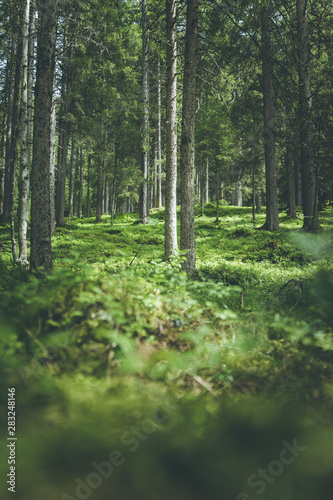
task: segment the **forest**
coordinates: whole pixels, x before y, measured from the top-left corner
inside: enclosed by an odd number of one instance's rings
[[[333,6],[330,0],[162,0],[0,0],[0,497],[22,500],[332,500],[333,483]]]

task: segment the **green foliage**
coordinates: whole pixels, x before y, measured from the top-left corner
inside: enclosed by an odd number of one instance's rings
[[[1,300],[0,371],[3,393],[8,385],[15,386],[22,414],[20,460],[29,461],[31,471],[43,470],[40,481],[32,483],[26,473],[21,479],[25,485],[25,496],[40,497],[45,490],[52,500],[65,492],[74,495],[76,476],[84,480],[92,472],[90,463],[105,461],[112,450],[120,449],[127,461],[113,473],[112,491],[125,498],[132,498],[141,490],[144,498],[156,498],[146,484],[161,485],[181,467],[202,478],[188,495],[175,478],[168,482],[159,498],[201,498],[209,492],[212,498],[224,488],[232,497],[247,489],[247,477],[279,455],[282,441],[296,438],[299,446],[308,446],[317,457],[321,468],[312,471],[312,454],[299,460],[293,469],[293,479],[298,482],[305,470],[318,486],[331,472],[331,454],[327,449],[322,456],[312,442],[322,445],[331,433],[332,385],[332,260],[328,252],[316,254],[295,239],[298,222],[284,221],[279,234],[256,231],[251,222],[251,210],[222,206],[221,224],[213,224],[215,213],[196,218],[197,246],[197,271],[190,279],[182,270],[182,253],[163,261],[163,223],[158,212],[150,217],[148,225],[134,224],[137,215],[118,215],[112,228],[105,217],[99,225],[92,219],[73,219],[53,237],[55,270],[42,280],[14,268],[5,252],[1,262]],[[121,436],[139,428],[144,433],[137,452],[132,454]],[[157,409],[165,417],[150,435],[141,428],[145,419],[154,419]],[[104,481],[98,492],[99,498],[109,498],[109,481]],[[283,493],[277,481],[267,493],[267,499]],[[132,478],[133,490],[126,480],[129,473]],[[303,498],[309,498],[305,489],[300,489]],[[328,237],[324,246],[329,249]]]

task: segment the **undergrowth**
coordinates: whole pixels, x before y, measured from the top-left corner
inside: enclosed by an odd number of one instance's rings
[[[8,386],[16,386],[23,415],[21,419],[23,456],[28,458],[33,441],[30,435],[40,430],[42,437],[32,445],[32,469],[37,470],[47,464],[37,486],[27,481],[26,499],[40,496],[59,499],[66,489],[73,499],[75,487],[73,477],[89,475],[91,460],[99,461],[108,448],[144,442],[150,434],[142,429],[142,423],[160,411],[165,417],[163,424],[153,422],[156,437],[120,470],[113,487],[119,498],[142,498],[156,500],[156,486],[174,474],[174,463],[184,471],[191,467],[199,479],[188,492],[176,478],[157,498],[206,498],[202,491],[210,491],[211,499],[222,486],[214,471],[221,466],[224,494],[218,498],[235,498],[252,470],[273,459],[283,440],[302,436],[322,467],[312,473],[318,492],[329,476],[331,453],[327,450],[321,458],[313,439],[322,444],[333,431],[331,424],[333,401],[333,346],[332,211],[323,212],[323,232],[318,235],[303,235],[300,221],[281,220],[281,231],[274,233],[256,231],[248,208],[220,207],[220,224],[214,224],[214,204],[207,204],[203,218],[196,214],[197,271],[190,278],[182,271],[183,253],[163,261],[163,210],[154,212],[145,226],[138,224],[135,214],[118,215],[112,228],[107,217],[98,225],[91,219],[72,219],[53,236],[54,271],[42,280],[18,269],[11,263],[8,227],[3,228],[0,241],[1,302],[0,373],[2,394]],[[141,496],[143,464],[157,474],[156,484]],[[300,487],[296,496],[285,495],[283,487],[276,485],[276,497],[270,491],[266,498],[312,498],[306,488]],[[298,482],[312,460],[309,456],[294,469],[294,480]],[[234,467],[225,465],[227,459],[239,463],[242,479],[240,483]],[[110,499],[107,487],[101,486],[98,499]],[[124,487],[126,470],[133,476],[133,486]],[[144,439],[130,434],[137,421]],[[69,475],[74,459],[80,465]],[[257,227],[263,222],[264,215],[258,214]],[[218,451],[222,442],[229,454]],[[324,486],[320,498],[326,498]]]

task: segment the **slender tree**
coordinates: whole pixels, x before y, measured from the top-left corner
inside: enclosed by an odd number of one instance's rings
[[[274,103],[273,80],[273,68],[271,42],[271,31],[270,2],[264,4],[261,10],[261,25],[262,49],[263,94],[264,114],[264,129],[263,133],[265,153],[266,187],[266,223],[260,228],[270,231],[279,230],[278,203],[277,185],[276,162],[276,153],[274,123]]]
[[[161,121],[161,63],[160,58],[158,55],[157,68],[157,128],[156,133],[157,137],[156,144],[157,151],[156,158],[156,205],[159,209],[162,205],[162,181],[161,177],[162,171],[162,165],[161,161],[162,157],[162,144]]]
[[[166,170],[165,193],[165,257],[168,258],[178,248],[177,237],[177,24],[176,26],[177,19],[176,0],[166,0],[167,58],[167,84],[166,107]]]
[[[24,12],[22,32],[22,54],[21,109],[21,144],[20,167],[19,195],[18,216],[18,237],[19,249],[18,262],[24,267],[28,267],[28,257],[27,238],[29,207],[30,167],[29,163],[30,153],[30,141],[28,135],[28,71],[29,27],[30,5],[30,0],[26,0]]]
[[[30,261],[32,269],[43,268],[43,272],[49,272],[52,268],[51,223],[50,196],[50,136],[52,105],[54,71],[55,61],[55,54],[57,27],[57,0],[43,0],[38,3],[39,10],[40,30],[38,35],[37,50],[37,60],[35,102],[34,127],[32,174],[31,181],[31,249]]]
[[[313,141],[314,129],[311,115],[312,105],[311,87],[310,64],[309,37],[307,0],[297,0],[296,4],[297,16],[298,57],[299,91],[300,136],[301,138],[301,161],[302,183],[302,191],[304,222],[303,228],[307,230],[316,230],[320,227],[318,219],[317,206],[316,172],[314,162],[314,146]]]
[[[140,187],[139,208],[139,216],[142,223],[146,225],[149,213],[148,200],[148,183],[149,161],[149,83],[148,78],[149,74],[148,57],[148,43],[149,41],[148,32],[147,11],[146,0],[142,0],[142,89],[143,111],[143,120],[142,127],[143,139],[141,156],[142,182]]]
[[[187,259],[185,265],[186,273],[191,274],[195,269],[195,231],[194,208],[194,171],[195,149],[195,122],[196,88],[197,50],[198,26],[198,0],[187,0],[186,28],[185,51],[185,62],[184,69],[183,92],[182,126],[181,149],[181,221],[180,244],[181,250],[187,250]]]

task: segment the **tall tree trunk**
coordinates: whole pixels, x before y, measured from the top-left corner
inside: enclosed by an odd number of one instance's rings
[[[14,215],[15,194],[16,180],[17,145],[19,134],[19,101],[21,77],[22,50],[23,44],[23,38],[21,33],[18,38],[17,52],[16,56],[15,75],[13,101],[12,128],[12,136],[10,146],[10,159],[9,182],[9,195],[10,217],[11,230],[12,252],[14,261],[18,264],[17,247],[15,238]]]
[[[161,70],[160,57],[158,57],[157,73],[157,161],[158,159],[157,168],[157,172],[156,195],[156,205],[159,209],[162,205],[162,182],[161,178],[162,172],[162,162],[161,164],[162,156],[162,149],[161,116]]]
[[[61,162],[58,161],[56,188],[56,218],[57,226],[61,227],[65,225],[64,217],[65,209],[66,181],[67,160],[70,128],[67,118],[68,108],[68,103],[71,79],[70,70],[71,50],[69,50],[69,55],[65,56],[68,49],[67,38],[67,33],[64,34],[63,49],[64,53],[65,53],[63,61],[61,99],[62,99],[60,111],[60,118],[59,123],[60,133],[62,133],[62,144],[61,142],[62,152],[60,156]],[[65,21],[65,30],[68,25],[68,21]]]
[[[296,4],[297,10],[298,61],[299,85],[299,107],[300,121],[301,155],[302,191],[304,221],[303,228],[307,230],[316,230],[320,228],[316,207],[317,203],[316,188],[316,174],[314,162],[313,127],[311,116],[312,103],[311,92],[310,62],[309,39],[307,0],[297,0]]]
[[[177,234],[177,30],[176,24],[177,20],[176,0],[166,0],[167,28],[167,77],[166,114],[166,169],[165,192],[165,258],[167,258],[178,249]]]
[[[144,108],[143,115],[143,123],[142,127],[143,135],[142,150],[141,154],[142,182],[140,187],[139,206],[139,218],[143,224],[147,224],[147,218],[149,214],[148,201],[148,183],[149,161],[149,93],[148,70],[148,30],[146,6],[146,0],[142,0],[142,51],[143,49],[142,58],[142,86],[143,108]]]
[[[61,227],[65,225],[64,217],[65,209],[66,178],[67,158],[68,154],[69,132],[69,128],[68,124],[61,119],[59,124],[60,128],[59,136],[61,134],[61,140],[59,140],[58,149],[58,167],[57,171],[56,192],[56,218],[57,226]],[[64,86],[61,98],[66,99]],[[62,112],[66,114],[66,103],[62,108]],[[59,148],[61,149],[59,154]]]
[[[115,192],[116,186],[116,179],[118,167],[118,149],[117,140],[115,140],[115,148],[114,146],[115,154],[115,160],[113,177],[111,191],[111,202],[110,206],[111,216],[111,225],[113,225],[115,212],[116,208]]]
[[[208,155],[205,155],[203,169],[203,203],[205,204],[209,202],[209,160]]]
[[[293,150],[293,145],[289,137],[286,137],[286,169],[288,177],[288,216],[292,219],[297,219],[296,208],[296,197],[295,174],[295,166]]]
[[[13,130],[13,93],[14,79],[15,61],[16,39],[14,32],[11,37],[11,45],[10,60],[8,64],[8,102],[7,119],[6,142],[5,162],[4,181],[4,197],[2,217],[2,222],[7,223],[11,207],[11,185],[10,180],[11,158],[11,145]]]
[[[87,218],[90,217],[90,181],[91,163],[91,155],[88,156],[87,176],[87,187],[86,206],[86,216]]]
[[[270,231],[279,230],[278,201],[276,167],[276,154],[274,124],[274,103],[273,80],[273,69],[271,45],[271,32],[270,25],[271,21],[270,14],[270,7],[267,3],[261,10],[262,57],[263,85],[264,121],[265,128],[263,135],[264,139],[265,155],[266,183],[266,223],[260,228]]]
[[[31,185],[31,253],[30,260],[32,269],[43,268],[44,272],[49,272],[52,268],[51,223],[50,196],[50,135],[53,89],[57,24],[57,0],[44,0],[39,2],[40,29],[37,48],[37,65],[35,99],[34,128],[32,172]]]
[[[255,168],[253,165],[252,178],[252,217],[254,224],[256,220],[256,191],[255,172]]]
[[[56,71],[54,77],[53,89],[52,100],[51,121],[50,136],[50,199],[51,221],[51,233],[52,235],[56,233],[56,224],[55,201],[55,171],[56,149]]]
[[[220,203],[221,185],[220,176],[219,171],[217,171],[216,178],[216,216],[215,223],[219,223],[219,211]]]
[[[18,261],[21,266],[28,267],[27,241],[27,237],[29,210],[29,193],[30,173],[29,169],[30,143],[28,136],[28,59],[29,37],[29,28],[30,0],[26,0],[23,22],[22,37],[22,78],[21,101],[21,144],[20,167],[19,195],[18,216],[18,234],[19,252]]]
[[[184,69],[183,92],[182,127],[181,150],[181,217],[180,246],[181,250],[187,250],[187,260],[184,267],[189,275],[195,270],[195,231],[194,208],[194,170],[195,148],[195,118],[196,96],[197,43],[198,31],[198,0],[187,0],[186,28],[185,51],[185,62]]]
[[[237,207],[241,207],[243,206],[242,193],[242,181],[243,180],[239,179],[236,184],[236,203]]]
[[[3,129],[1,144],[1,152],[2,154],[0,162],[0,214],[2,215],[3,211],[4,189],[5,160],[6,142],[7,117],[6,113],[4,113],[3,118],[3,124],[2,131]],[[7,95],[5,94],[4,102],[6,103],[7,101]]]
[[[30,152],[32,143],[31,138],[32,127],[33,117],[33,98],[34,76],[35,45],[35,41],[36,35],[35,33],[36,21],[35,13],[36,9],[36,4],[35,0],[30,0],[30,25],[29,29],[30,37],[29,35],[28,58],[28,102],[27,133],[29,144],[29,148]],[[29,153],[28,162],[30,171],[30,160],[31,156]]]
[[[78,218],[82,218],[82,213],[83,193],[83,149],[81,145],[80,150],[80,169],[79,188],[78,208]]]
[[[74,176],[75,166],[74,168],[75,162],[75,140],[73,136],[72,139],[71,143],[70,164],[70,169],[69,190],[69,216],[72,218],[75,212],[73,201],[74,201]]]
[[[102,198],[103,194],[102,187],[102,172],[104,164],[104,160],[102,156],[101,156],[98,161],[98,169],[97,184],[97,188],[96,209],[96,221],[97,223],[101,222],[102,208]]]
[[[79,165],[79,148],[77,145],[76,149],[75,160],[75,167],[73,183],[73,215],[75,215],[77,211],[77,203],[78,189],[78,185]]]

